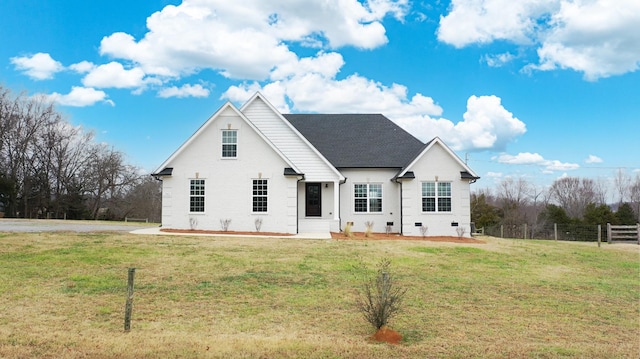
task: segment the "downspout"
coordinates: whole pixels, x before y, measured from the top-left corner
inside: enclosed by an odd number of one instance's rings
[[[297,179],[295,193],[296,191],[296,233],[299,234],[299,212],[300,208],[299,203],[299,184],[303,179],[304,181],[304,176],[298,176]]]
[[[392,181],[399,184],[400,188],[400,235],[403,235],[403,189],[402,182],[400,181],[398,181],[397,177],[395,178],[393,178]]]
[[[338,205],[339,225],[339,232],[343,231],[342,230],[342,227],[341,222],[342,224],[341,205],[341,185],[345,183],[346,183],[347,179],[345,176],[344,181],[338,181],[338,184],[337,189],[339,193],[338,198]]]

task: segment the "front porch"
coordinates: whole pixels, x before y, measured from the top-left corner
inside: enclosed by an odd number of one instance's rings
[[[317,233],[340,232],[340,217],[339,182],[312,182],[300,181],[298,185],[298,233]]]

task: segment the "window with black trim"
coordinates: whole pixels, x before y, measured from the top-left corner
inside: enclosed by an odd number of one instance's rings
[[[190,182],[190,212],[204,212],[205,208],[205,179],[191,179]]]
[[[354,212],[377,213],[382,212],[382,184],[354,184]]]
[[[237,130],[222,130],[222,158],[237,158]]]
[[[449,182],[422,182],[422,212],[452,212],[451,182]]]
[[[268,179],[253,179],[252,200],[252,212],[268,212]]]

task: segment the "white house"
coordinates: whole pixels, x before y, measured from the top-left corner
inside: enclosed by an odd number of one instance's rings
[[[288,233],[337,232],[344,229],[347,222],[353,222],[353,231],[364,231],[368,222],[373,222],[373,232],[391,231],[405,235],[421,235],[424,226],[429,236],[458,236],[457,229],[462,227],[470,233],[470,187],[479,177],[439,138],[423,143],[380,114],[280,114],[260,93],[256,94],[239,109],[228,101],[160,166],[153,176],[162,180],[162,227],[172,229],[222,230],[226,222],[229,231],[255,231]]]

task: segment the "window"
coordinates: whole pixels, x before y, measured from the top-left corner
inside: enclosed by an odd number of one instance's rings
[[[190,212],[204,212],[205,208],[205,179],[191,179],[190,182]]]
[[[382,184],[354,184],[354,212],[364,212],[377,213],[382,212]]]
[[[451,186],[451,182],[422,182],[422,212],[452,212]]]
[[[237,155],[237,130],[222,130],[222,158],[235,158]]]
[[[252,208],[253,212],[267,212],[268,206],[268,179],[253,179]]]

